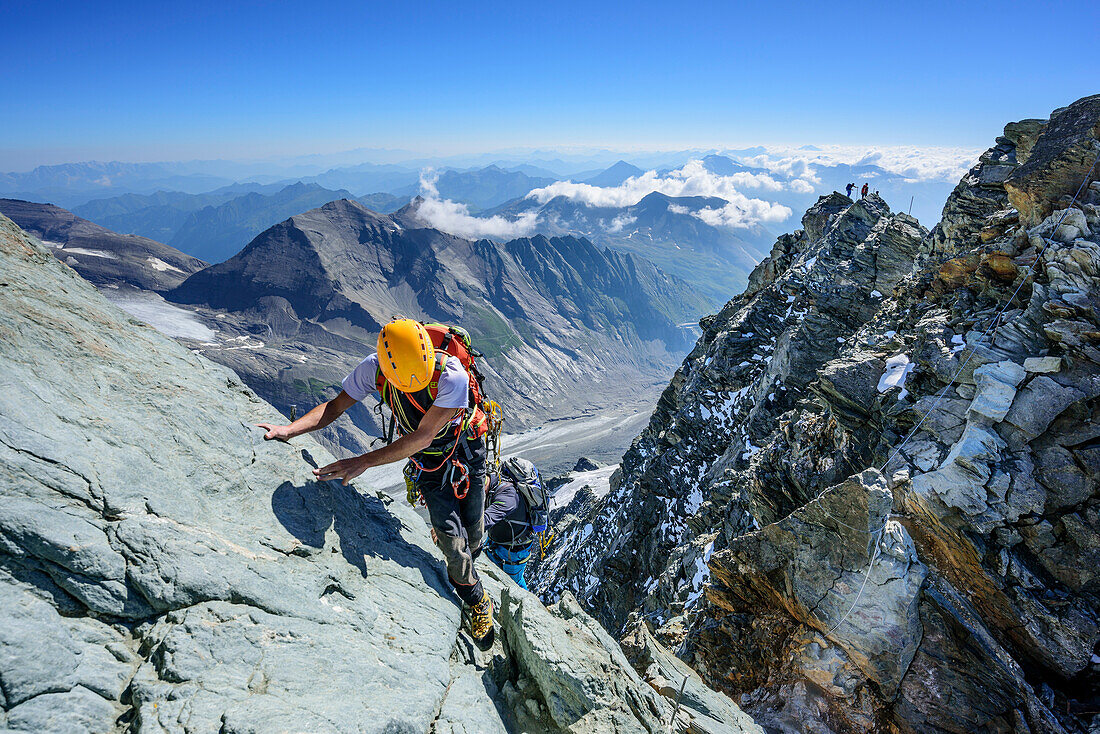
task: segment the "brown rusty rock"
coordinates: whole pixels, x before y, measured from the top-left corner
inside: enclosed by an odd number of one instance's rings
[[[950,292],[966,285],[972,281],[972,276],[980,263],[980,259],[976,254],[950,259],[940,267],[933,282],[933,291],[940,293]]]
[[[983,244],[987,244],[999,238],[1004,234],[1005,230],[1004,226],[999,224],[990,225],[979,231],[979,239]]]
[[[976,272],[980,276],[990,280],[999,281],[1005,283],[1011,283],[1015,281],[1018,271],[1016,266],[1007,254],[1000,252],[995,252],[983,255],[979,266]]]
[[[984,287],[991,284],[1004,285],[1014,283],[1020,271],[1011,257],[1002,251],[993,253],[974,254],[949,260],[940,267],[933,281],[932,289],[935,294],[943,294],[968,286]]]

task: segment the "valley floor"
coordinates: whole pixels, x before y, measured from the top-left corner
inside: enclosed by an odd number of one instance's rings
[[[582,456],[602,464],[617,464],[633,440],[647,425],[659,393],[647,391],[632,405],[625,405],[593,415],[553,421],[539,427],[512,434],[506,433],[502,439],[502,451],[507,456],[521,456],[533,462],[546,477],[569,471]],[[404,498],[403,464],[399,463],[370,469],[356,481],[361,490],[380,489],[395,497]]]

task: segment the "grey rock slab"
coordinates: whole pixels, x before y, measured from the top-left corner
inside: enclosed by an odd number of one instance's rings
[[[1041,374],[1056,373],[1061,370],[1061,357],[1048,356],[1046,357],[1037,357],[1025,359],[1023,366],[1027,372]]]
[[[1042,434],[1059,415],[1071,405],[1086,398],[1085,393],[1071,386],[1064,386],[1043,375],[1038,375],[1028,382],[1017,394],[1011,408],[1004,418],[1004,422],[1018,429],[1030,440]]]
[[[105,711],[111,721],[119,714],[118,703],[140,661],[127,638],[114,628],[95,619],[86,617],[63,617],[53,605],[35,593],[35,588],[19,581],[0,570],[0,606],[3,622],[0,626],[0,674],[6,707],[14,708],[48,694],[81,690],[92,693],[107,706],[94,705],[88,710]],[[73,701],[91,701],[81,693],[75,692]],[[40,704],[25,710],[26,716],[40,708]]]
[[[387,648],[346,624],[317,622],[273,615],[242,605],[213,602],[170,614],[143,635],[152,652],[133,680],[132,695],[138,712],[137,731],[262,731],[297,730],[324,732],[426,731],[438,709],[450,677],[447,655],[411,655]]]
[[[1015,363],[1008,360],[984,365],[975,370],[973,374],[976,381],[976,394],[970,406],[970,412],[996,422],[1003,420],[1010,408],[1016,393],[1016,387],[1026,376],[1026,369]]]
[[[485,677],[471,669],[463,672],[451,681],[438,717],[433,724],[432,734],[508,734],[508,730],[495,706],[494,701],[486,687]]]
[[[116,730],[115,720],[121,715],[123,709],[85,688],[79,686],[70,690],[46,693],[10,709],[7,713],[7,731],[59,734],[83,734],[112,732]]]
[[[666,730],[672,708],[642,681],[626,659],[620,647],[595,620],[583,611],[572,596],[567,594],[555,605],[547,609],[531,594],[512,586],[503,588],[498,621],[506,637],[509,651],[518,666],[536,686],[554,724],[562,730],[593,733],[638,731],[661,732]]]
[[[23,604],[0,604],[0,630],[13,631],[6,643],[5,681],[12,681],[6,706],[29,707],[31,692],[77,691],[91,688],[117,700],[136,660],[111,661],[120,641],[89,614],[149,617],[141,626],[147,656],[132,685],[139,730],[183,731],[188,716],[205,723],[197,729],[236,731],[288,728],[383,729],[389,715],[423,732],[434,717],[450,679],[449,664],[460,613],[422,521],[412,511],[350,487],[314,482],[310,469],[333,458],[312,441],[264,442],[254,422],[280,418],[233,374],[129,318],[37,244],[0,217],[0,356],[5,362],[0,402],[0,472],[15,479],[0,509],[0,549],[12,562],[46,570],[72,596],[70,617],[43,620],[38,610],[28,618]],[[20,644],[37,636],[58,650],[31,666],[35,650]],[[60,633],[73,628],[92,643],[77,645]],[[362,699],[363,684],[377,687],[374,703]],[[70,664],[65,649],[84,662]],[[11,709],[8,725],[21,721]]]
[[[689,717],[688,731],[698,731],[707,734],[763,734],[764,730],[745,713],[727,696],[708,687],[694,670],[654,639],[644,621],[639,620],[628,631],[621,642],[624,651],[637,672],[675,707],[678,701],[681,712]]]

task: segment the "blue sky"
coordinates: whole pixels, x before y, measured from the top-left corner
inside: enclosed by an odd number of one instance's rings
[[[753,3],[633,3],[557,2],[528,7],[515,3],[284,3],[280,2],[52,3],[6,1],[4,44],[0,45],[0,170],[24,170],[38,163],[91,159],[162,160],[329,152],[359,147],[396,147],[435,153],[470,152],[516,146],[598,146],[620,148],[720,147],[762,143],[855,143],[986,147],[1007,120],[1047,115],[1051,109],[1100,90],[1100,63],[1093,30],[1100,26],[1100,2]]]

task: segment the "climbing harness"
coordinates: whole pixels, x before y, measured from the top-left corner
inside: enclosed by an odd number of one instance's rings
[[[892,516],[888,512],[880,528],[874,531],[860,530],[844,526],[873,536],[874,546],[863,582],[850,608],[826,634],[832,634],[847,620],[854,611],[862,597],[875,563],[880,555],[882,539]],[[919,421],[896,447],[879,469],[882,473],[939,405],[948,390],[953,386],[973,357],[977,350],[971,349],[969,354],[944,387],[936,396],[932,404]],[[1050,245],[1051,240],[1045,239],[1044,244],[1019,284],[997,313],[993,317],[983,333],[974,341],[978,344],[1003,324],[1002,317],[1019,293]],[[1057,231],[1089,181],[1093,171],[1100,162],[1099,152],[1087,172],[1081,184],[1052,231]]]

